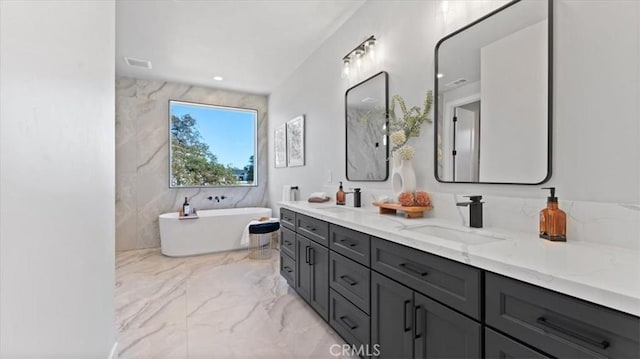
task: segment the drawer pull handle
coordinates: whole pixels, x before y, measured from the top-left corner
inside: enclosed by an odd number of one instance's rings
[[[288,240],[284,240],[284,244],[287,245],[291,245],[292,243],[292,242]]]
[[[284,269],[289,273],[293,272],[292,271],[292,270],[289,266],[285,266]]]
[[[428,275],[428,272],[424,271],[418,267],[409,263],[401,263],[400,266],[408,271],[421,276],[423,277]]]
[[[358,243],[352,242],[345,239],[340,239],[339,242],[343,243],[351,247],[355,247]]]
[[[610,345],[609,341],[603,340],[598,340],[590,338],[582,334],[574,332],[559,325],[553,323],[549,321],[544,317],[540,317],[535,321],[539,324],[543,326],[554,330],[584,342],[591,345],[598,347],[602,349],[607,349]]]
[[[313,226],[307,225],[304,227],[308,230],[312,231],[316,231],[316,227],[315,229]]]
[[[356,329],[358,326],[357,324],[351,323],[347,316],[341,316],[340,319],[344,324],[352,330]]]
[[[354,280],[347,275],[343,275],[339,277],[348,284],[352,286],[356,285],[357,283],[358,282]]]
[[[411,315],[411,300],[405,300],[404,303],[404,331],[406,332],[411,331],[411,324],[409,323]]]

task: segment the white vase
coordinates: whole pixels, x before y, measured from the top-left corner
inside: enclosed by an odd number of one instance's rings
[[[403,160],[399,154],[395,153],[393,155],[392,186],[392,189],[396,198],[400,193],[405,192],[415,193],[416,189],[416,176],[413,167],[412,160]]]

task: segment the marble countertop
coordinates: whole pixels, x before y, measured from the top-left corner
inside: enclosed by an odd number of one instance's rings
[[[537,233],[516,232],[492,228],[473,229],[435,218],[406,219],[399,215],[380,215],[375,208],[357,208],[338,206],[332,203],[311,203],[304,201],[279,202],[282,207],[407,246],[480,268],[634,315],[640,316],[640,253],[633,250],[576,240],[565,242],[551,242],[539,238]]]

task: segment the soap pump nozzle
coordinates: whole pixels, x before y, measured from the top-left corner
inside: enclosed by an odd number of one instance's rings
[[[546,189],[550,190],[550,196],[547,198],[548,202],[558,202],[558,198],[555,195],[556,188],[554,187],[546,187],[541,189]]]

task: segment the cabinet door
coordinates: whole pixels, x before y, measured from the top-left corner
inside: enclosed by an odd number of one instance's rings
[[[372,271],[371,276],[371,345],[379,344],[379,358],[413,358],[413,291],[406,287],[377,273]]]
[[[329,309],[329,250],[326,248],[312,241],[308,241],[310,247],[308,256],[309,258],[311,282],[311,288],[309,301],[311,305],[321,316],[324,320],[328,321]]]
[[[296,240],[297,244],[296,246],[297,254],[296,259],[295,288],[298,293],[305,301],[309,302],[311,290],[311,267],[309,263],[310,241],[304,237],[296,234]]]
[[[481,358],[481,325],[477,322],[418,293],[414,293],[413,319],[415,324],[413,333],[414,341],[414,357],[419,359],[426,358]]]

